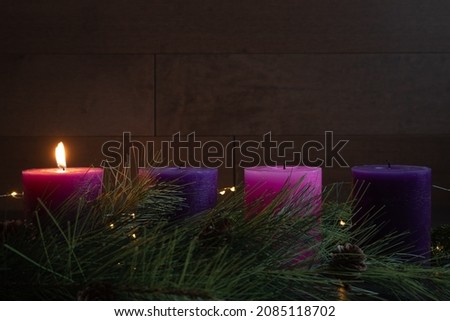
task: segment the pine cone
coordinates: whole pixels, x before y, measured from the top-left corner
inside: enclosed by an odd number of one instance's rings
[[[365,263],[366,257],[363,251],[356,245],[347,243],[344,245],[338,245],[336,250],[332,252],[332,258],[330,264],[329,264],[332,269],[347,271],[364,271],[368,268]]]
[[[95,282],[88,285],[83,289],[78,292],[77,297],[78,301],[116,301],[116,294],[112,285],[108,283],[100,282]]]

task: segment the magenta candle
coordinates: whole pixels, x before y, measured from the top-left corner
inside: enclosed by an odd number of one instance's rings
[[[39,206],[39,199],[41,199],[45,206],[53,213],[57,211],[72,198],[84,197],[88,201],[95,199],[101,191],[102,186],[103,172],[102,168],[85,167],[73,168],[65,168],[65,159],[62,154],[63,159],[58,160],[58,168],[30,169],[22,171],[22,180],[24,195],[24,203],[26,216],[30,216]]]
[[[296,188],[290,192],[300,194],[305,188],[309,189],[304,198],[310,199],[313,210],[317,210],[320,205],[320,197],[322,189],[322,173],[321,168],[317,167],[295,166],[287,166],[289,167],[279,166],[272,167],[266,166],[258,166],[260,167],[246,168],[244,171],[245,193],[245,201],[248,206],[256,202],[261,202],[260,206],[265,207],[281,192],[284,187],[289,188]]]
[[[260,166],[261,167],[246,168],[244,171],[245,193],[245,203],[252,208],[247,214],[247,218],[251,218],[258,214],[259,210],[270,204],[284,188],[288,189],[286,192],[293,196],[298,198],[302,205],[309,206],[309,213],[304,213],[314,215],[318,218],[321,201],[322,183],[322,173],[321,168],[317,167],[295,166],[278,166],[274,167]],[[298,256],[294,258],[290,263],[294,265],[309,258],[314,255],[314,252],[304,249],[299,249]],[[320,240],[320,233],[315,229],[310,232],[309,236],[318,241]]]

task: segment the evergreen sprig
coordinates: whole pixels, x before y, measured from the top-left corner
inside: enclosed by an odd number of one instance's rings
[[[343,191],[344,184],[336,184],[328,188],[322,197],[320,216],[311,205],[312,192],[306,188],[296,193],[286,189],[270,204],[264,208],[244,204],[242,190],[223,198],[215,208],[191,217],[174,219],[170,214],[182,205],[183,196],[175,185],[159,183],[154,177],[137,177],[132,179],[128,173],[116,171],[102,195],[95,203],[88,203],[82,198],[70,201],[77,203],[75,220],[67,221],[65,212],[51,214],[41,202],[41,211],[31,223],[18,231],[4,235],[0,253],[2,264],[0,268],[4,290],[0,292],[0,298],[4,300],[74,300],[78,299],[155,300],[364,300],[450,300],[450,270],[435,263],[443,259],[426,262],[410,261],[408,257],[395,255],[402,249],[401,235],[393,235],[383,240],[372,243],[367,241],[377,228],[370,222],[370,212],[365,223],[356,228],[350,224],[354,200]],[[331,264],[336,246],[351,243],[360,247],[364,252],[366,270],[337,269]]]

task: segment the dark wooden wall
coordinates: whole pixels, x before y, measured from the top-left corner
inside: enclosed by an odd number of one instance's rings
[[[125,130],[144,140],[161,140],[177,132],[188,133],[193,131],[205,141],[212,138],[225,143],[233,139],[259,138],[270,130],[277,140],[288,139],[300,143],[312,138],[322,140],[324,131],[331,130],[340,138],[351,140],[342,153],[350,165],[385,162],[425,165],[433,168],[433,184],[450,188],[450,2],[445,0],[370,0],[360,1],[338,0],[252,0],[230,1],[208,0],[179,1],[169,0],[93,0],[45,1],[0,0],[0,23],[0,193],[20,188],[20,173],[23,168],[53,166],[52,148],[62,138],[69,147],[69,165],[98,165],[102,159],[100,147],[106,140],[119,137]],[[450,221],[450,193],[434,188],[434,225]],[[325,183],[350,180],[350,170],[334,167],[324,171]],[[220,185],[229,186],[242,177],[242,170],[222,169]],[[1,199],[1,208],[17,208],[17,201]]]

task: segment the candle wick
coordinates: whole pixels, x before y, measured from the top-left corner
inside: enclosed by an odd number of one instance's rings
[[[388,167],[389,168],[391,168],[391,165],[389,161],[387,161]]]
[[[284,161],[283,164],[283,169],[286,170],[286,161]]]

